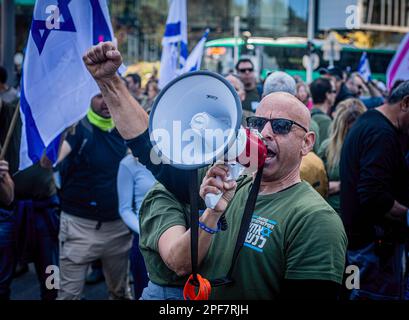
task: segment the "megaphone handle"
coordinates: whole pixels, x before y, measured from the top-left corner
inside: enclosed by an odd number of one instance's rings
[[[231,180],[236,180],[241,174],[245,168],[240,164],[236,162],[234,163],[226,163],[226,164],[229,168],[229,173],[227,177],[228,181]],[[222,193],[217,194],[209,193],[205,195],[205,203],[207,207],[207,208],[214,209],[221,198],[222,197]],[[220,177],[215,177],[220,181],[222,181]]]

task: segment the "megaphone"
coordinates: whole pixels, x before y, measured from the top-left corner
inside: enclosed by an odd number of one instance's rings
[[[216,73],[205,71],[197,71],[184,74],[171,81],[160,93],[155,101],[150,114],[149,129],[153,149],[163,163],[167,163],[177,168],[186,170],[197,169],[216,162],[221,161],[229,163],[230,178],[235,179],[240,175],[244,166],[258,168],[263,165],[267,154],[267,150],[261,138],[249,130],[241,127],[242,109],[239,97],[232,85],[225,79]],[[214,208],[222,195],[208,195],[205,200],[207,207]]]

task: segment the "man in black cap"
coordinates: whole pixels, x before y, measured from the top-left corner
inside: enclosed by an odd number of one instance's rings
[[[343,72],[340,68],[336,67],[331,67],[327,68],[320,68],[319,72],[322,76],[327,78],[331,80],[335,83],[336,91],[337,95],[334,104],[330,110],[329,117],[334,112],[338,103],[345,100],[349,98],[353,98],[355,97],[353,93],[347,88],[343,74]]]

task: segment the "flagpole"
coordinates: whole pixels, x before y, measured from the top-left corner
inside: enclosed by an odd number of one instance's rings
[[[177,63],[176,70],[179,70],[180,63],[181,49],[181,41],[179,41],[178,44],[178,54]]]
[[[9,144],[11,140],[11,137],[14,132],[14,130],[16,126],[19,114],[20,105],[20,101],[19,101],[14,112],[11,123],[6,136],[4,143],[3,148],[0,148],[1,150],[0,156],[0,160],[3,160],[7,151]]]
[[[314,18],[315,4],[315,0],[309,0],[308,5],[308,24],[307,28],[308,44],[308,53],[309,58],[307,66],[306,75],[306,81],[308,84],[312,82],[313,75],[312,54],[312,47],[314,39],[314,26],[315,22]]]

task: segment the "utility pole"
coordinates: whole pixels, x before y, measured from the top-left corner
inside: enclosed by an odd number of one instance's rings
[[[14,85],[15,74],[14,73],[14,67],[15,41],[15,7],[14,0],[3,0],[1,7],[1,31],[0,54],[0,65],[4,66],[8,73],[8,85]]]
[[[307,66],[307,70],[306,77],[307,83],[311,83],[312,81],[313,65],[311,54],[312,55],[313,42],[314,38],[315,15],[315,0],[309,0],[308,17],[308,46],[307,44],[309,60]]]

